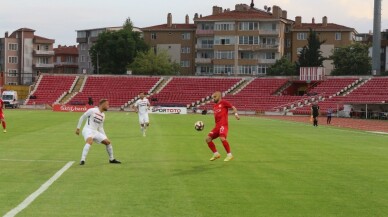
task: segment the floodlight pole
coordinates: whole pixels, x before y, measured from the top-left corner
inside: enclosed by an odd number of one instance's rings
[[[382,0],[374,0],[374,11],[373,32],[373,41],[372,62],[372,75],[380,75],[381,71],[381,10]]]

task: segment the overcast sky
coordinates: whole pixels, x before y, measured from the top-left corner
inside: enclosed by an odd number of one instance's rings
[[[24,27],[31,28],[36,30],[35,34],[41,36],[54,39],[56,40],[56,45],[72,45],[76,44],[76,34],[75,30],[122,25],[126,18],[130,17],[136,27],[143,27],[161,24],[166,22],[167,13],[171,12],[173,16],[173,23],[183,23],[185,15],[189,14],[191,23],[195,13],[202,14],[203,16],[210,15],[212,11],[212,6],[216,5],[225,8],[234,9],[234,5],[240,3],[250,4],[250,0],[108,0],[0,0],[0,37],[4,37],[4,33],[8,30],[10,34],[17,29]],[[302,22],[310,22],[314,16],[316,21],[320,23],[323,16],[328,16],[328,21],[354,28],[360,33],[363,33],[373,29],[373,6],[374,0],[255,0],[255,7],[262,8],[266,5],[270,6],[277,5],[283,9],[288,11],[288,18],[294,19],[297,16],[302,16]],[[382,29],[388,29],[388,0],[382,1]]]

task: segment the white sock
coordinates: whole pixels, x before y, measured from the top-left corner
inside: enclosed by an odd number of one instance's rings
[[[86,159],[86,157],[91,146],[90,144],[86,143],[83,149],[82,156],[81,157],[81,161],[85,161]]]
[[[143,134],[144,130],[144,127],[141,127],[141,131]]]
[[[106,149],[109,156],[109,159],[112,160],[114,159],[113,152],[113,148],[111,144],[107,145],[106,144]]]
[[[232,156],[232,153],[228,153],[227,156]]]
[[[220,153],[218,152],[214,152],[214,155],[218,155]]]

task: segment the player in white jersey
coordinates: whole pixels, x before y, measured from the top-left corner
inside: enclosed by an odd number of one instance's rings
[[[143,136],[146,136],[146,131],[148,126],[149,128],[149,119],[148,112],[150,105],[149,100],[145,97],[145,93],[144,92],[140,92],[139,96],[140,98],[135,102],[134,106],[133,106],[136,113],[138,113],[139,118],[139,122]]]
[[[102,99],[99,103],[99,107],[88,109],[80,118],[77,126],[76,133],[78,136],[80,133],[80,128],[82,124],[86,118],[86,123],[83,128],[82,133],[86,143],[83,149],[81,158],[80,165],[84,165],[85,163],[86,157],[90,148],[94,141],[101,144],[105,144],[109,157],[109,163],[120,164],[121,162],[115,159],[113,155],[113,148],[110,141],[107,137],[104,130],[103,126],[105,118],[104,112],[108,110],[109,106],[108,100]]]

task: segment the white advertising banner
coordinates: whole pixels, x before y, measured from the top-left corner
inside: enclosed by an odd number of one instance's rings
[[[187,108],[183,107],[168,107],[156,106],[152,106],[150,109],[149,113],[154,114],[187,114]]]

